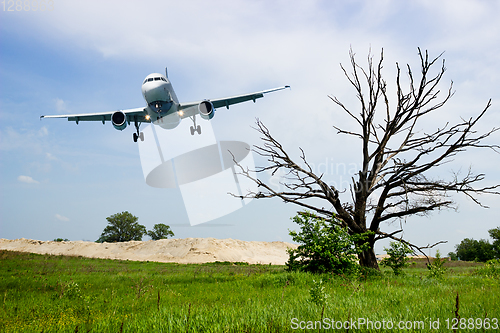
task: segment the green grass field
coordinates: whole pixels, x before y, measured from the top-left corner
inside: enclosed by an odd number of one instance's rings
[[[496,318],[500,319],[500,281],[498,277],[474,274],[478,267],[461,266],[449,268],[447,273],[440,279],[428,278],[427,270],[418,266],[406,269],[404,277],[396,277],[389,271],[383,270],[383,275],[351,280],[336,276],[286,272],[282,266],[231,264],[193,264],[189,265],[109,260],[32,254],[0,250],[0,295],[2,303],[0,314],[0,332],[282,332],[309,331],[318,332],[320,322],[324,331],[359,332],[375,331],[416,332],[450,332],[455,321],[459,332],[500,331]],[[311,302],[310,290],[318,279],[324,280],[324,291],[329,297],[321,320],[322,306]],[[355,325],[346,329],[350,323]],[[457,293],[459,298],[457,311]]]

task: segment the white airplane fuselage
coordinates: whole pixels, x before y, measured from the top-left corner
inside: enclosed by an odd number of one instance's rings
[[[147,104],[146,110],[152,122],[164,128],[169,129],[175,128],[181,122],[181,116],[178,110],[179,102],[171,83],[167,77],[158,73],[152,73],[145,78],[142,85],[142,94]]]

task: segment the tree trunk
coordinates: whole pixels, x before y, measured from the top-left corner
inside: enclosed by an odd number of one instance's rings
[[[358,255],[359,260],[359,264],[364,267],[367,267],[379,270],[378,262],[377,261],[374,250],[373,245],[372,243],[370,248],[362,252]]]

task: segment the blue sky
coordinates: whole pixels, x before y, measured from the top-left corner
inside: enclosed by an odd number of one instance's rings
[[[179,190],[151,188],[144,181],[137,147],[132,141],[133,127],[118,132],[108,123],[83,123],[79,125],[58,119],[39,120],[40,115],[107,111],[144,106],[140,90],[143,78],[153,72],[163,72],[166,66],[179,99],[186,102],[258,91],[288,84],[293,89],[268,95],[256,103],[241,104],[218,112],[211,124],[219,139],[259,144],[258,135],[251,127],[258,116],[286,148],[298,156],[298,146],[305,150],[311,163],[325,168],[327,180],[341,184],[350,179],[352,166],[360,162],[356,141],[337,135],[332,126],[338,124],[349,126],[349,119],[326,97],[333,94],[352,107],[357,107],[355,94],[343,76],[338,63],[349,64],[348,51],[352,47],[362,65],[370,48],[377,57],[384,47],[386,76],[390,89],[394,79],[396,61],[418,68],[417,46],[428,50],[432,56],[444,53],[448,70],[444,80],[454,82],[456,94],[443,110],[427,122],[427,131],[437,124],[475,115],[491,97],[494,103],[479,129],[485,130],[500,123],[499,63],[500,45],[497,41],[500,30],[498,1],[184,1],[74,1],[54,0],[54,10],[49,12],[0,12],[0,146],[1,194],[0,237],[50,240],[59,237],[75,240],[96,240],[105,226],[107,216],[126,210],[139,217],[139,222],[150,228],[156,223],[172,224],[176,237],[207,237],[289,242],[288,229],[294,227],[290,220],[298,207],[275,200],[255,200],[238,211],[203,225],[190,227]],[[423,245],[441,240],[449,240],[439,248],[446,253],[465,237],[488,238],[487,230],[499,225],[499,198],[483,197],[490,209],[482,209],[464,198],[455,197],[460,210],[436,213],[428,217],[413,217],[407,220],[404,233],[410,241]],[[477,172],[487,173],[486,184],[500,183],[498,172],[499,155],[490,151],[478,150],[465,153],[439,172],[471,167]],[[256,157],[256,163],[261,166],[266,162]],[[379,243],[376,252],[380,252],[385,243]],[[384,228],[391,230],[397,227],[396,223]],[[490,142],[499,142],[497,133]]]

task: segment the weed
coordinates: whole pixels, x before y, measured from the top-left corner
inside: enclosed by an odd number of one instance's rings
[[[488,261],[487,261],[484,266],[478,269],[474,272],[474,274],[491,278],[496,278],[496,279],[500,278],[500,259],[493,259]]]
[[[81,291],[80,287],[79,287],[78,283],[72,281],[66,284],[66,285],[63,293],[64,297],[71,298],[69,299],[75,298],[73,299],[78,299],[82,298]]]
[[[323,282],[321,279],[318,281],[313,280],[313,285],[310,290],[311,301],[318,306],[321,306],[322,310],[321,311],[320,322],[321,320],[322,322],[325,308],[325,306],[329,304],[329,300],[331,296],[327,293],[326,294],[325,288]]]
[[[441,258],[440,252],[441,251],[437,250],[432,264],[427,264],[427,267],[429,271],[429,276],[435,278],[441,278],[443,275],[447,270],[443,265],[446,260],[446,259]]]
[[[459,307],[459,295],[457,291],[455,302],[455,309],[454,314],[457,321],[458,322],[460,322]],[[458,329],[456,328],[453,330],[455,331]]]

